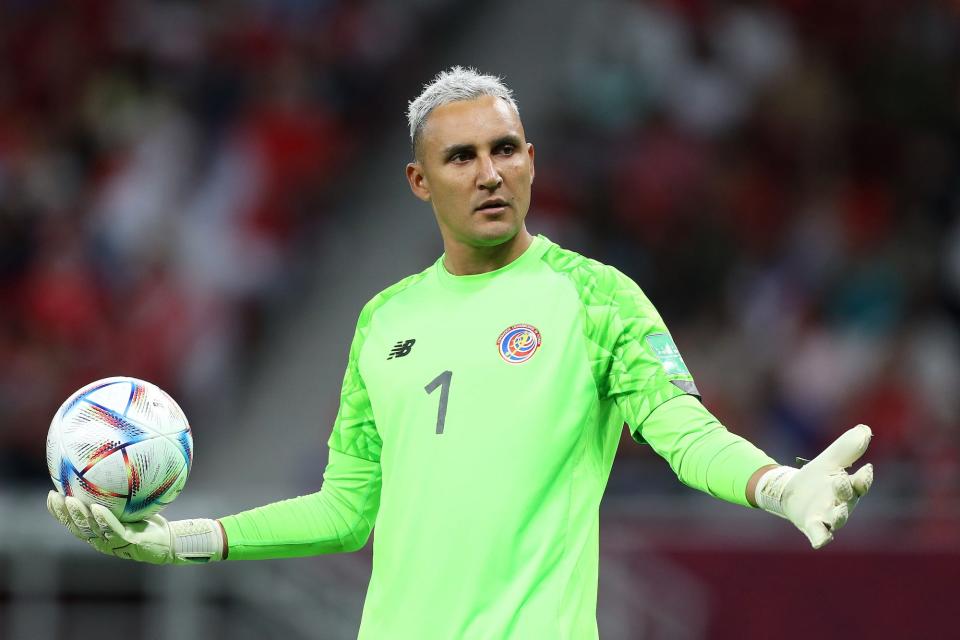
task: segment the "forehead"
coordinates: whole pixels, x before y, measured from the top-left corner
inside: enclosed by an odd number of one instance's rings
[[[481,144],[505,135],[513,134],[523,139],[523,130],[519,115],[513,107],[503,99],[492,96],[483,96],[475,99],[451,102],[433,109],[426,119],[422,133],[422,142],[425,148],[443,148],[455,144]]]

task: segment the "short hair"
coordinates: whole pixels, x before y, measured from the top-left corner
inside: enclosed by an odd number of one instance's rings
[[[435,108],[452,102],[470,100],[485,96],[492,96],[506,100],[519,114],[519,110],[512,94],[512,90],[505,85],[500,77],[482,74],[472,67],[455,66],[447,70],[441,71],[432,81],[425,85],[420,95],[408,103],[407,116],[409,127],[411,144],[415,157],[421,134],[428,116]]]

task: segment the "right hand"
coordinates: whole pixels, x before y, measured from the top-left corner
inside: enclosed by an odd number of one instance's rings
[[[47,499],[47,508],[53,517],[68,529],[76,537],[88,543],[100,552],[117,557],[155,564],[196,564],[223,559],[224,536],[221,526],[216,520],[202,519],[170,521],[159,515],[154,515],[140,521],[129,523],[122,523],[106,508],[96,503],[89,507],[76,498],[69,496],[65,497],[54,491],[49,491]]]

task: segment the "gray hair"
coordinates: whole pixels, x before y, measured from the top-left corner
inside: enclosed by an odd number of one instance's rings
[[[512,95],[512,90],[505,85],[500,77],[482,74],[472,67],[455,66],[447,70],[442,71],[429,83],[425,85],[420,95],[408,104],[407,116],[410,132],[410,139],[415,155],[421,133],[428,115],[436,108],[452,102],[470,100],[485,96],[492,96],[505,100],[519,113],[518,107]]]

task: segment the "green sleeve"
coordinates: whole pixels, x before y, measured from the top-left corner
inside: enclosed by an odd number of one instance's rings
[[[745,491],[748,480],[757,469],[774,461],[752,444],[727,430],[701,405],[695,383],[659,313],[637,284],[616,269],[593,261],[585,260],[566,269],[577,284],[585,310],[585,327],[592,366],[600,397],[614,399],[636,442],[649,443],[656,452],[666,459],[682,482],[722,499],[747,506]]]
[[[368,393],[360,372],[359,360],[377,301],[375,297],[361,312],[350,351],[342,388],[338,412],[329,441],[329,461],[324,473],[324,482],[319,492],[271,504],[221,519],[227,535],[228,559],[258,559],[299,556],[357,550],[364,545],[374,525],[379,505],[382,476],[379,462],[382,443],[374,421]]]
[[[675,397],[686,394],[699,395],[692,377],[658,312],[636,283],[613,267],[607,267],[599,274],[597,290],[602,291],[606,302],[605,319],[592,330],[596,341],[609,355],[599,386],[602,394],[615,400],[635,439],[644,442],[638,428],[659,405]]]
[[[746,499],[746,487],[750,478],[760,467],[777,463],[747,440],[730,432],[693,396],[680,396],[658,406],[641,425],[642,436],[659,455],[665,459],[683,483],[718,498],[741,505],[750,506]]]
[[[658,405],[678,395],[689,394],[698,395],[694,382],[659,314],[637,284],[615,268],[554,246],[544,254],[542,259],[554,270],[570,280],[580,300],[583,310],[582,318],[589,366],[600,398],[614,401],[635,438],[640,439],[637,428]]]
[[[349,354],[348,363],[343,382],[338,412],[328,444],[331,450],[335,450],[374,462],[379,462],[383,442],[376,427],[368,392],[360,371],[360,357],[364,343],[369,332],[374,310],[379,306],[381,294],[366,305],[360,314]]]
[[[379,505],[381,475],[380,464],[331,450],[329,462],[324,473],[324,482],[319,492],[278,502],[220,519],[227,536],[228,559],[233,560],[281,558],[354,551],[364,546],[374,525]]]

